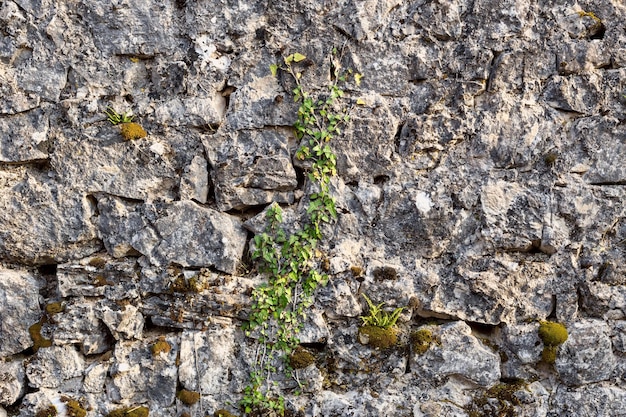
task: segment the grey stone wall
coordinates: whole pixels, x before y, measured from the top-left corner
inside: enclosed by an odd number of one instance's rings
[[[248,259],[248,246],[261,210],[275,200],[285,207],[285,217],[295,223],[304,203],[305,175],[293,157],[298,145],[292,127],[297,114],[288,77],[273,77],[268,67],[294,51],[307,55],[302,81],[311,91],[322,91],[329,79],[331,49],[341,49],[343,66],[365,75],[359,84],[347,84],[345,105],[353,107],[350,121],[332,144],[340,172],[331,185],[340,213],[321,249],[328,261],[331,283],[319,290],[301,339],[317,359],[298,376],[308,384],[300,397],[286,392],[288,411],[302,416],[626,416],[626,98],[626,4],[621,0],[413,0],[232,0],[94,1],[9,0],[0,2],[0,415],[31,416],[53,404],[65,416],[68,399],[77,400],[90,416],[103,416],[115,408],[146,406],[155,417],[204,416],[223,408],[235,413],[254,358],[254,344],[240,329],[250,309],[250,290],[264,280]],[[387,351],[357,343],[358,317],[366,311],[362,292],[391,308],[408,306],[400,319],[400,343]],[[570,332],[553,366],[541,362],[540,320],[564,322]],[[149,136],[126,142],[102,113],[109,104],[121,112],[131,109]],[[430,329],[435,341],[422,354],[410,342],[412,331]],[[199,392],[201,400],[190,407],[175,396],[182,389]]]

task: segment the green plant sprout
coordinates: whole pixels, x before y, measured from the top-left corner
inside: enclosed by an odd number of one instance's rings
[[[281,207],[274,203],[266,210],[266,226],[263,232],[255,235],[252,258],[258,263],[259,271],[267,275],[267,282],[254,289],[252,295],[252,307],[245,333],[250,337],[253,331],[258,339],[255,367],[250,374],[250,383],[245,387],[243,398],[240,403],[243,412],[247,414],[255,412],[264,415],[268,412],[282,416],[285,411],[285,401],[277,381],[285,379],[278,376],[281,368],[296,381],[298,388],[292,393],[297,394],[304,387],[298,378],[298,370],[294,370],[289,363],[290,356],[299,345],[298,334],[306,317],[306,309],[312,305],[314,291],[328,281],[328,275],[319,272],[322,253],[316,248],[323,238],[322,225],[333,222],[337,217],[335,201],[330,192],[330,178],[336,174],[336,157],[329,144],[334,135],[340,134],[340,125],[349,120],[349,109],[338,104],[344,93],[337,85],[346,81],[347,74],[340,70],[339,60],[334,50],[334,56],[337,60],[333,67],[334,80],[326,92],[313,97],[303,86],[298,64],[307,58],[298,52],[285,57],[283,63],[270,66],[271,73],[276,76],[279,70],[289,74],[297,85],[293,90],[294,100],[300,102],[297,121],[294,125],[296,136],[302,143],[294,156],[305,163],[311,191],[304,201],[308,201],[305,218],[300,229],[288,235],[281,226],[283,220]]]
[[[375,305],[367,295],[362,294],[369,307],[369,314],[366,316],[360,316],[365,326],[376,326],[384,329],[388,329],[395,325],[401,313],[404,309],[404,307],[399,307],[390,313],[381,309],[385,302]]]
[[[117,113],[110,105],[104,112],[106,115],[108,120],[111,124],[116,125],[126,123],[131,123],[134,117],[131,112],[126,112],[122,114]]]

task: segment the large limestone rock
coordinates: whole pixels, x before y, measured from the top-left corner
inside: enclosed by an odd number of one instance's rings
[[[25,372],[23,362],[18,360],[19,361],[4,362],[0,362],[0,404],[4,406],[9,406],[15,403],[23,394],[25,390]]]
[[[89,302],[76,302],[65,305],[62,311],[53,316],[54,324],[53,338],[56,344],[62,345],[77,344],[81,345],[81,352],[86,355],[90,355],[103,353],[111,348],[110,335],[107,329],[98,316],[97,306]]]
[[[613,353],[609,327],[606,323],[596,320],[583,320],[568,326],[569,338],[561,347],[556,362],[556,368],[562,381],[566,384],[572,386],[577,386],[606,380],[610,378],[618,360]]]
[[[500,365],[500,358],[497,354],[471,334],[471,328],[463,322],[454,322],[443,326],[434,333],[437,340],[424,354],[416,352],[411,355],[410,370],[435,381],[443,381],[452,376],[458,376],[484,387],[488,387],[496,383],[501,378]]]
[[[16,354],[32,346],[33,342],[29,333],[29,327],[40,320],[42,313],[39,302],[39,291],[42,285],[32,274],[23,271],[5,270],[0,269],[0,304],[3,308],[0,323],[0,358]]]
[[[3,226],[0,232],[0,257],[25,264],[42,264],[59,263],[69,259],[77,259],[97,251],[101,245],[97,238],[92,220],[95,213],[94,207],[84,192],[64,186],[56,182],[54,172],[49,170],[27,170],[22,167],[0,171],[0,222]]]
[[[125,341],[117,343],[114,352],[114,363],[110,371],[112,377],[107,382],[107,390],[112,400],[117,403],[124,402],[139,403],[149,401],[154,408],[165,407],[170,405],[174,402],[176,391],[177,372],[176,359],[179,351],[177,338],[170,335],[161,339],[153,339],[142,341]],[[156,344],[161,348],[155,348]]]
[[[126,203],[120,199],[109,197],[104,197],[99,200],[100,215],[99,224],[100,234],[110,254],[116,258],[130,254],[144,254],[153,265],[165,266],[174,263],[184,267],[204,267],[213,266],[225,272],[234,273],[240,262],[247,236],[239,220],[231,216],[186,200],[170,204],[148,204]]]
[[[211,166],[212,181],[215,188],[216,200],[219,210],[224,211],[265,204],[275,201],[291,204],[294,200],[293,191],[298,183],[295,171],[291,162],[291,154],[295,139],[293,129],[277,128],[269,130],[244,130],[207,138],[204,142]]]
[[[107,124],[93,133],[96,137],[83,136],[79,138],[70,136],[70,132],[57,132],[57,151],[51,157],[51,164],[58,176],[59,181],[89,194],[105,193],[136,200],[147,200],[159,197],[172,199],[178,182],[175,178],[175,168],[170,145],[161,138],[150,135],[146,138],[130,141],[124,141],[119,133],[119,128]]]
[[[5,132],[0,142],[0,161],[5,162],[22,162],[46,159],[48,155],[46,144],[48,129],[48,115],[40,109],[31,111],[0,119],[0,132]]]
[[[559,386],[554,397],[554,414],[562,416],[581,416],[590,417],[592,416],[601,417],[619,416],[624,415],[622,405],[626,399],[626,391],[618,387],[598,385],[574,388],[563,386]]]
[[[76,350],[72,345],[65,345],[63,346],[55,346],[39,349],[35,357],[26,365],[26,374],[30,386],[34,388],[57,388],[61,390],[77,389],[81,386],[83,373],[85,368],[85,360]]]

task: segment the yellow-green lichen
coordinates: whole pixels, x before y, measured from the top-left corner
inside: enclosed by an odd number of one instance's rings
[[[200,399],[200,393],[198,392],[182,389],[177,394],[178,399],[184,404],[188,406],[191,406],[197,403]]]
[[[294,369],[303,369],[307,367],[311,364],[315,362],[315,357],[308,351],[302,347],[298,346],[290,356],[289,361],[290,366]]]
[[[410,336],[411,347],[413,352],[421,355],[425,353],[429,348],[433,340],[433,336],[432,332],[428,329],[419,329],[419,330],[412,332]]]
[[[42,336],[41,333],[42,327],[44,323],[44,319],[43,319],[29,327],[29,333],[31,338],[33,342],[33,349],[36,353],[40,348],[44,348],[52,346],[52,341]]]
[[[149,409],[144,406],[140,406],[136,407],[126,407],[120,408],[113,410],[107,414],[107,417],[148,417],[149,413]]]
[[[151,351],[153,355],[153,356],[157,356],[163,353],[168,354],[171,350],[171,345],[166,341],[164,336],[160,336],[156,342],[151,346]]]
[[[558,346],[565,342],[569,336],[566,328],[563,324],[555,322],[541,321],[538,334],[544,345],[544,348],[542,354],[542,359],[545,363],[554,364],[556,360]]]
[[[35,417],[54,417],[58,415],[57,409],[52,405],[38,411],[35,415]]]
[[[143,138],[147,136],[147,132],[143,128],[142,126],[137,123],[132,122],[128,123],[123,123],[121,126],[121,134],[125,140],[133,140]]]
[[[397,331],[395,327],[390,327],[386,329],[381,327],[369,325],[366,325],[359,328],[359,332],[358,339],[360,343],[376,348],[383,349],[389,348],[393,346],[397,343]]]

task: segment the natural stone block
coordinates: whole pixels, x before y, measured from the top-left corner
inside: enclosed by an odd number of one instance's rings
[[[265,204],[275,201],[289,203],[293,202],[293,191],[298,183],[295,171],[291,162],[291,148],[295,144],[292,129],[276,128],[260,130],[245,130],[212,136],[204,142],[211,166],[211,174],[218,208],[223,211]]]
[[[0,362],[0,404],[4,406],[9,406],[15,403],[21,397],[25,390],[25,373],[24,366],[21,360],[14,360],[16,361],[4,362]]]
[[[452,375],[460,376],[481,386],[488,387],[496,383],[500,378],[500,357],[488,347],[481,343],[476,337],[472,335],[471,329],[465,322],[454,322],[443,326],[437,331],[433,333],[439,343],[434,343],[424,354],[412,354],[410,365],[411,371],[430,379],[440,381]]]
[[[36,388],[56,388],[65,389],[72,386],[78,388],[82,382],[82,378],[85,366],[85,360],[76,350],[73,346],[69,345],[63,346],[55,346],[39,349],[35,357],[26,365],[26,374],[30,386]]]
[[[42,109],[37,109],[32,111],[18,114],[13,116],[0,118],[0,132],[4,132],[0,140],[0,162],[21,162],[46,159],[48,155],[45,142],[49,139],[47,138],[48,128],[48,116]]]
[[[20,168],[8,173],[4,171],[0,173],[0,222],[3,226],[0,232],[0,257],[26,264],[43,264],[58,263],[71,259],[78,259],[98,250],[101,245],[97,238],[91,218],[94,214],[94,208],[85,194],[73,188],[65,187],[51,180],[51,172],[26,171]]]
[[[0,357],[14,355],[28,348],[33,344],[28,331],[29,327],[40,320],[42,313],[39,303],[39,291],[42,284],[32,275],[26,272],[0,269],[0,305],[2,309],[2,320],[0,320]]]
[[[593,383],[609,379],[618,361],[613,353],[609,327],[605,322],[598,320],[582,320],[567,326],[569,336],[567,340],[559,349],[556,360],[556,368],[562,381],[569,386],[576,386]]]

